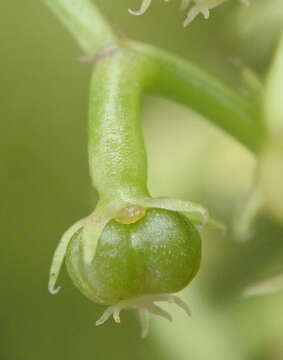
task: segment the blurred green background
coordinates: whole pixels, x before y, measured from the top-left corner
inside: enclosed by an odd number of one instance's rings
[[[175,319],[172,325],[154,318],[148,339],[140,340],[138,320],[132,312],[124,312],[122,326],[109,322],[98,329],[94,324],[103,308],[88,301],[74,287],[66,275],[61,276],[62,291],[56,296],[49,295],[47,289],[48,272],[54,249],[63,231],[76,220],[87,214],[93,209],[96,199],[95,191],[90,186],[87,161],[87,109],[89,78],[92,66],[77,61],[81,54],[74,41],[41,1],[27,0],[23,1],[1,1],[0,6],[0,61],[1,77],[0,88],[1,234],[0,360],[84,359],[107,360],[153,359],[200,360],[283,360],[282,330],[283,294],[247,299],[243,299],[240,295],[246,286],[263,277],[282,270],[283,246],[282,238],[283,230],[268,214],[262,213],[258,218],[253,238],[246,244],[238,244],[229,231],[226,237],[212,230],[203,234],[204,257],[200,274],[184,293],[192,307],[193,319],[185,318],[182,313],[172,307]],[[250,153],[231,138],[191,111],[161,99],[145,97],[142,116],[149,159],[150,187],[153,195],[176,196],[202,202],[217,217],[231,225],[249,190],[253,180],[255,161]],[[108,17],[112,24],[130,37],[158,45],[198,64],[241,93],[246,90],[239,74],[241,66],[248,66],[264,78],[276,41],[277,33],[283,23],[283,1],[255,0],[248,9],[232,1],[214,11],[209,21],[199,19],[186,29],[181,26],[184,15],[179,9],[178,0],[167,3],[157,0],[143,17],[132,17],[126,9],[139,7],[139,0],[96,0],[98,5]]]

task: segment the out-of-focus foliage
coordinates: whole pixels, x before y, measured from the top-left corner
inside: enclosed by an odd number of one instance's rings
[[[0,315],[2,332],[0,358],[12,360],[79,359],[88,358],[114,360],[124,359],[263,360],[282,360],[282,294],[245,300],[240,296],[247,285],[283,268],[282,228],[264,213],[258,217],[254,235],[250,242],[243,244],[235,243],[229,229],[226,238],[214,231],[204,235],[204,255],[201,273],[185,293],[193,311],[193,319],[185,318],[178,310],[173,324],[165,324],[157,319],[147,340],[140,341],[137,319],[129,312],[124,314],[122,325],[107,324],[99,329],[93,325],[102,308],[86,300],[73,286],[65,275],[61,279],[63,290],[54,298],[47,293],[48,271],[53,251],[62,232],[72,221],[89,213],[96,198],[88,177],[86,124],[89,78],[91,65],[78,63],[80,52],[64,29],[40,1],[27,0],[19,2],[2,1],[0,5],[1,80],[0,91],[1,98],[0,147],[1,169],[1,307]],[[144,102],[143,115],[147,148],[149,153],[150,184],[153,196],[166,195],[182,197],[202,202],[217,217],[232,225],[237,206],[241,207],[252,182],[255,163],[251,154],[226,135],[192,112],[163,100],[147,97]],[[136,18],[127,13],[127,9],[138,5],[140,1],[124,0],[100,0],[96,2],[116,27],[132,37],[158,45],[193,61],[239,91],[245,91],[244,84],[239,75],[241,66],[250,66],[264,76],[269,62],[282,18],[282,1],[272,1],[275,12],[266,4],[267,0],[254,0],[250,8],[238,7],[236,2],[230,2],[215,10],[209,21],[198,19],[185,31],[180,24],[183,14],[178,11],[178,2],[153,2],[151,10],[141,17]]]

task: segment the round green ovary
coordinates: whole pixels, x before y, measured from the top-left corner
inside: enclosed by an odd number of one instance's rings
[[[144,218],[133,224],[125,225],[113,220],[108,223],[100,237],[93,262],[89,265],[83,263],[82,247],[80,246],[81,232],[77,233],[72,239],[68,249],[66,262],[68,271],[76,286],[91,300],[109,305],[115,304],[122,300],[147,294],[174,293],[184,288],[192,279],[198,271],[201,257],[201,241],[198,232],[188,219],[179,213],[158,209],[148,209]]]

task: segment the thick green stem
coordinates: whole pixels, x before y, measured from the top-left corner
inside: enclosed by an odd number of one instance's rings
[[[197,67],[175,56],[148,45],[130,41],[117,40],[110,28],[96,8],[89,0],[44,0],[59,18],[64,23],[86,53],[93,54],[99,50],[124,46],[132,49],[141,58],[147,57],[150,61],[155,63],[155,74],[154,79],[147,90],[156,94],[164,96],[189,107],[193,109],[223,129],[253,152],[258,153],[261,146],[263,133],[257,107],[246,100]],[[119,91],[126,91],[121,87]],[[130,85],[125,81],[125,86]]]
[[[90,104],[89,125],[89,153],[90,171],[94,185],[98,191],[102,202],[121,201],[129,201],[148,196],[147,185],[147,166],[142,131],[139,117],[141,93],[151,79],[152,68],[150,63],[136,53],[128,49],[121,49],[103,58],[96,65],[92,80]]]
[[[216,79],[206,73],[196,66],[173,55],[149,45],[134,42],[133,47],[139,52],[149,57],[156,65],[155,81],[153,82],[153,86],[150,90],[157,94],[166,97],[191,108],[213,122],[251,150],[252,152],[257,153],[261,145],[262,131],[261,124],[259,120],[256,105],[250,104],[249,100],[243,98],[222,84]]]
[[[67,28],[76,40],[83,51],[88,55],[92,55],[101,50],[112,46],[115,44],[116,40],[111,28],[99,11],[92,3],[90,0],[43,0],[47,5]]]

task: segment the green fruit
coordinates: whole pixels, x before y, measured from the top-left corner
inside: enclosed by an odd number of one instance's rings
[[[83,259],[82,236],[82,230],[77,231],[72,238],[67,250],[66,263],[69,274],[75,284],[83,294],[93,301],[107,305],[112,305],[124,300],[151,294],[175,293],[181,290],[193,279],[199,268],[201,257],[201,238],[196,228],[186,217],[179,213],[160,209],[147,209],[145,216],[134,224],[122,224],[115,220],[111,220],[104,229],[99,239],[94,258],[90,264],[86,264]]]

